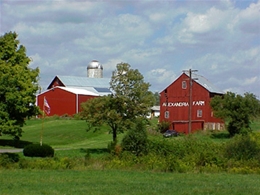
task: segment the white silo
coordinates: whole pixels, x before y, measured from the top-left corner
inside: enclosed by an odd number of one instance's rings
[[[87,68],[87,77],[94,78],[103,78],[103,66],[99,63],[100,62],[96,60],[92,60],[89,64]]]

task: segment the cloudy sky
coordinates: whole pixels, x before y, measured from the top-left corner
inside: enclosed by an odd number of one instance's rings
[[[260,0],[194,0],[190,1],[178,0],[159,1],[143,0],[109,0],[103,1],[95,0],[0,0],[0,30],[1,36],[10,31],[15,31],[21,44],[27,48],[27,54],[33,60],[30,67],[40,67],[40,83],[44,89],[56,75],[87,76],[87,64],[94,59],[100,61],[104,68],[104,77],[110,77],[118,62],[128,62],[133,69],[137,69],[143,74],[145,81],[150,83],[152,92],[160,92],[175,80],[186,69],[196,69],[200,75],[205,77],[223,91],[230,91],[241,94],[248,92],[254,93],[260,99]]]

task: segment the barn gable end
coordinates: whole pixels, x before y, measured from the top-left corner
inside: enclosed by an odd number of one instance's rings
[[[189,100],[190,95],[189,86],[189,76],[185,73],[183,73],[172,83],[160,93],[160,121],[168,121],[170,124],[170,128],[184,133],[188,133],[189,117],[189,107],[190,109]],[[222,120],[215,118],[211,109],[210,104],[210,99],[215,95],[222,95],[223,93],[212,84],[208,80],[203,77],[199,75],[193,74],[192,90],[191,115],[191,130],[194,131],[201,129],[222,129],[224,124]]]

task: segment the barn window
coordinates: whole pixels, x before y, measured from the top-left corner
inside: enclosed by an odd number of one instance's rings
[[[169,116],[169,111],[165,111],[164,115],[165,113],[165,118],[167,118],[168,120]]]
[[[182,89],[186,89],[187,88],[187,84],[186,81],[182,81]]]
[[[202,110],[197,110],[197,117],[202,117]]]

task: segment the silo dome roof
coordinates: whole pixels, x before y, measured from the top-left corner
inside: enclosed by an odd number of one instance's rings
[[[88,69],[103,69],[103,68],[102,64],[98,61],[96,60],[92,60],[89,64],[87,68]]]

